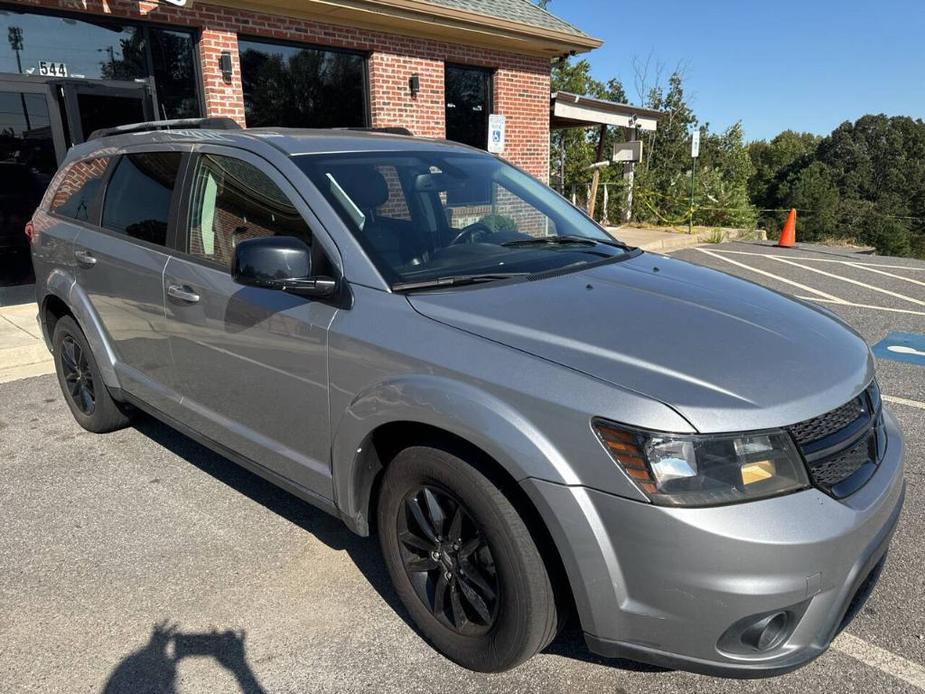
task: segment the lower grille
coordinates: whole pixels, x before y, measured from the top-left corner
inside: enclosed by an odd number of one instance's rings
[[[804,456],[813,483],[821,490],[837,498],[842,498],[857,491],[873,474],[878,464],[885,445],[880,398],[875,382],[864,393],[842,406],[825,414],[789,427],[790,432]]]
[[[871,454],[871,448],[875,441],[873,433],[869,433],[847,450],[810,464],[810,472],[816,484],[824,489],[829,490],[850,477],[867,463],[876,461]]]

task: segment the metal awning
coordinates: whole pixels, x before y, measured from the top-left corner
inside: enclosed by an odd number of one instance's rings
[[[666,114],[659,111],[560,91],[551,95],[551,116],[550,125],[551,129],[560,129],[603,126],[636,127],[644,131],[656,131],[657,121]]]

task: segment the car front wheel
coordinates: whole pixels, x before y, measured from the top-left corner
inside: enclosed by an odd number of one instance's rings
[[[462,666],[478,671],[497,672],[515,667],[546,646],[556,636],[558,617],[552,583],[530,531],[510,501],[490,480],[462,458],[438,447],[415,446],[400,451],[385,470],[378,505],[378,530],[382,549],[395,589],[420,631],[439,651]]]

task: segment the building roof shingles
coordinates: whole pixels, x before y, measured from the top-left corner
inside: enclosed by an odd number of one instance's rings
[[[528,0],[428,0],[429,3],[463,11],[472,12],[546,29],[563,32],[580,36],[589,36],[574,26],[542,9]]]

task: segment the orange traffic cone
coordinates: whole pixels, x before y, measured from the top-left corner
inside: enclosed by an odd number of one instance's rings
[[[796,210],[792,208],[789,213],[788,217],[786,221],[779,240],[777,246],[784,248],[793,248],[795,245]]]

